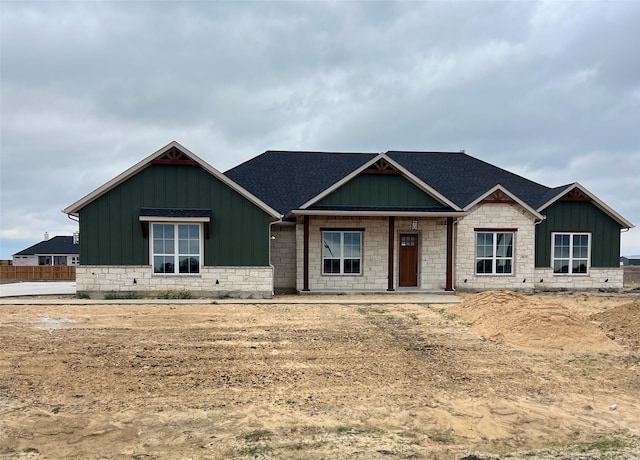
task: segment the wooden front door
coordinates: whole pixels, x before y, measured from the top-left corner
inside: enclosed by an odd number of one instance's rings
[[[400,234],[399,237],[400,248],[399,253],[399,287],[417,287],[418,273],[418,234]]]

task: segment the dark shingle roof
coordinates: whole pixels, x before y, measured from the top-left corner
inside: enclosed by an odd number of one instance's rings
[[[539,202],[535,206],[536,209],[540,208],[540,207],[548,202],[554,198],[563,191],[567,189],[571,184],[560,186],[548,189],[547,193],[546,193],[540,197]]]
[[[411,152],[389,151],[387,155],[447,198],[463,208],[494,187],[500,184],[534,209],[542,196],[548,192],[549,188],[463,153],[429,152]]]
[[[312,152],[272,151],[266,152],[226,172],[225,175],[278,211],[285,215],[290,211],[297,208],[366,163],[377,155],[372,153],[334,153]]]
[[[374,153],[340,153],[268,151],[224,173],[230,178],[284,215],[300,206],[378,155]],[[386,155],[452,202],[463,208],[497,185],[500,184],[528,205],[535,209],[558,194],[563,187],[552,189],[463,153],[388,151]]]
[[[56,236],[48,240],[43,241],[21,251],[13,255],[21,256],[22,255],[37,255],[41,254],[44,255],[51,254],[56,255],[79,254],[79,244],[73,244],[73,236]]]

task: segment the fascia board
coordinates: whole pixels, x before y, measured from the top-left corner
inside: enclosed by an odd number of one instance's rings
[[[266,212],[272,217],[280,219],[282,215],[220,172],[212,166],[176,141],[173,141],[126,170],[125,171],[88,194],[63,210],[64,213],[71,215],[78,216],[78,211],[86,205],[109,191],[118,185],[136,174],[147,166],[153,160],[161,156],[170,149],[175,147],[182,151],[199,164],[205,170],[238,193]]]
[[[299,209],[305,209],[314,204],[348,182],[363,171],[381,159],[383,159],[400,171],[411,182],[423,191],[429,194],[443,203],[458,211],[462,210],[459,206],[449,200],[427,184],[414,175],[401,165],[384,153],[380,153],[360,167],[333,185],[303,204]]]
[[[571,190],[578,184],[576,183],[569,185],[558,193],[558,194],[548,201],[536,209],[539,211],[542,211],[555,202],[570,191]]]
[[[576,187],[578,189],[583,193],[589,197],[596,205],[599,208],[620,224],[624,228],[630,229],[636,227],[633,224],[607,205],[596,196],[580,184],[577,182],[568,186],[553,198],[538,208],[540,212],[561,198]]]
[[[300,209],[305,209],[319,201],[340,187],[348,182],[377,161],[381,156],[381,154],[379,154],[346,176],[300,206]]]
[[[458,211],[463,211],[460,207],[430,186],[412,173],[399,163],[383,153],[377,158],[382,158],[398,169],[400,171],[416,186],[440,201],[445,204]]]
[[[480,196],[464,208],[465,212],[469,210],[478,204],[483,200],[492,194],[499,190],[506,194],[510,198],[529,212],[540,221],[544,220],[546,217],[536,210],[531,207],[512,193],[506,188],[500,184],[498,184]]]
[[[149,163],[173,147],[184,149],[181,145],[175,141],[173,141],[145,158],[101,186],[94,190],[63,210],[64,213],[77,216],[78,211],[83,207],[96,199],[145,168]]]
[[[461,211],[439,212],[402,211],[393,210],[383,211],[352,211],[330,210],[320,210],[298,209],[296,210],[292,210],[290,214],[294,216],[302,216],[306,215],[313,216],[333,216],[378,217],[386,217],[390,216],[403,217],[463,217],[469,214],[466,212]]]

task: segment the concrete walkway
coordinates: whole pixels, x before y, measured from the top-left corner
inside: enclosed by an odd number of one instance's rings
[[[16,297],[0,299],[0,305],[143,305],[230,305],[253,304],[336,304],[359,305],[384,304],[446,304],[459,303],[461,299],[451,294],[435,294],[429,293],[397,296],[392,294],[376,296],[344,295],[337,298],[333,296],[310,296],[288,295],[270,299],[181,299],[177,300],[157,299],[120,299],[116,300],[84,299],[71,298],[67,299],[44,299],[36,297]]]
[[[68,282],[60,281],[58,282],[18,282],[14,283],[0,284],[0,297],[26,296],[53,295],[76,295],[76,282]]]

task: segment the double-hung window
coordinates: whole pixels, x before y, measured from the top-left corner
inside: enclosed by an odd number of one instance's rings
[[[152,261],[154,273],[165,274],[195,274],[200,272],[202,256],[201,223],[152,223]]]
[[[476,234],[476,274],[513,274],[513,256],[514,232],[498,232],[478,231]]]
[[[362,232],[358,231],[322,231],[322,238],[323,274],[337,274],[356,275],[362,273]]]
[[[552,233],[552,251],[553,271],[557,274],[588,274],[590,262],[590,233]]]

